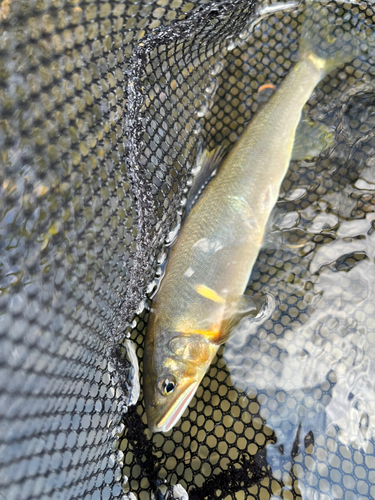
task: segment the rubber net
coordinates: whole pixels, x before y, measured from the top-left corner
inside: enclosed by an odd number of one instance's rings
[[[375,497],[374,425],[375,421],[374,185],[375,64],[372,33],[375,15],[371,2],[327,2],[327,18],[340,19],[345,29],[362,29],[362,51],[356,59],[327,76],[316,88],[306,107],[306,121],[328,129],[327,148],[320,154],[291,163],[247,292],[261,299],[268,292],[276,303],[271,315],[256,330],[250,326],[222,347],[179,424],[167,434],[152,434],[147,430],[143,401],[139,393],[137,356],[141,364],[149,301],[165,262],[167,247],[179,227],[197,156],[202,150],[233,145],[256,112],[296,62],[304,3],[290,2],[147,0],[0,0],[0,498],[7,500],[83,499],[87,500],[168,498],[195,499],[366,499]]]

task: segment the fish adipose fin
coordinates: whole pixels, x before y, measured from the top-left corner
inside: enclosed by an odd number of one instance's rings
[[[361,53],[361,42],[366,36],[365,30],[358,31],[358,27],[353,26],[352,22],[343,23],[342,17],[337,15],[338,5],[334,2],[321,2],[307,2],[306,8],[304,12],[304,21],[302,26],[302,30],[300,46],[300,59],[307,60],[320,70],[322,78],[341,65],[351,61]]]

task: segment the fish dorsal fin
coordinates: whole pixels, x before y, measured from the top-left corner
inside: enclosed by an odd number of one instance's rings
[[[185,217],[188,215],[206,186],[215,175],[217,170],[221,163],[228,149],[221,146],[219,146],[210,151],[206,149],[199,151],[197,157],[196,164],[192,171],[193,177],[191,188],[190,188],[186,205]]]

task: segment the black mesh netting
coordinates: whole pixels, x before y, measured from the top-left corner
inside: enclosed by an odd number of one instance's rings
[[[375,427],[375,308],[374,304],[375,138],[375,69],[373,28],[375,13],[370,1],[328,3],[329,12],[346,27],[362,29],[362,52],[356,59],[327,76],[315,90],[307,106],[308,119],[328,126],[334,142],[318,158],[292,162],[248,288],[258,298],[269,292],[277,303],[272,315],[251,335],[234,337],[218,355],[179,424],[167,434],[152,434],[147,430],[142,395],[137,403],[138,375],[133,349],[141,361],[148,296],[156,286],[166,255],[166,244],[180,223],[196,157],[203,148],[231,147],[254,114],[296,62],[303,3],[241,0],[111,0],[0,0],[0,497],[6,500],[48,499],[179,498],[202,499],[364,499],[375,497],[374,431]]]

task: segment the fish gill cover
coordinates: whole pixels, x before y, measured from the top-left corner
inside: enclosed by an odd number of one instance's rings
[[[307,104],[307,119],[327,127],[335,140],[320,157],[291,163],[247,292],[258,298],[269,292],[275,299],[276,309],[258,330],[244,329],[220,351],[179,424],[166,435],[148,432],[142,398],[133,407],[138,394],[134,347],[140,360],[148,312],[139,307],[165,259],[165,238],[178,222],[199,147],[232,146],[257,110],[296,62],[304,4],[238,1],[127,1],[1,0],[0,7],[0,495],[7,500],[32,499],[186,498],[185,489],[191,499],[240,498],[371,498],[375,497],[374,409],[374,212],[374,58],[365,38],[361,55],[323,80]],[[373,30],[375,14],[370,2],[321,2],[344,27]]]

